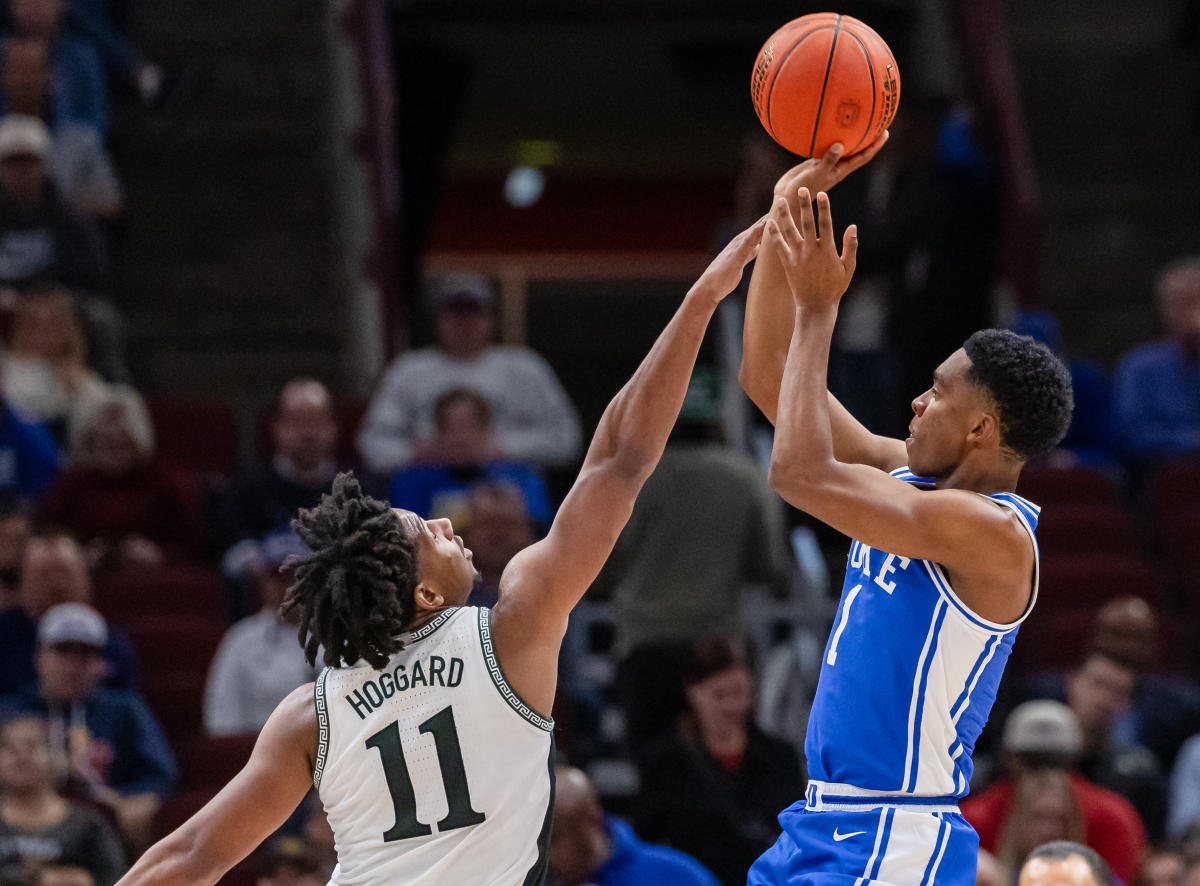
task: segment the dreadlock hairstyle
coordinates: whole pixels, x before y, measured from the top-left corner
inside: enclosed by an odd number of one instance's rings
[[[323,664],[334,667],[364,660],[378,670],[405,645],[402,636],[416,611],[412,593],[417,581],[417,557],[415,547],[396,514],[385,503],[364,494],[357,479],[350,473],[339,473],[334,480],[331,492],[323,495],[317,507],[301,511],[291,525],[310,550],[309,556],[293,557],[288,564],[295,567],[295,580],[283,605],[283,612],[298,611],[300,615],[299,639],[310,665],[315,665],[319,647],[324,647]]]

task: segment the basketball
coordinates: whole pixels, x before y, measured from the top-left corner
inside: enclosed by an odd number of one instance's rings
[[[804,157],[821,157],[835,141],[844,144],[845,157],[869,147],[895,117],[900,93],[898,66],[888,45],[873,29],[853,17],[829,13],[814,13],[797,18],[777,30],[766,42],[757,57],[751,76],[751,94],[757,117],[774,140],[791,152]]]

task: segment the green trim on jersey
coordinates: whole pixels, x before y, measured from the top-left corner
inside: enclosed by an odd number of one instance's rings
[[[313,772],[313,787],[319,789],[328,751],[330,734],[329,717],[326,694],[326,681],[331,668],[324,667],[316,680],[314,686],[314,699],[318,723],[318,743]]]
[[[508,684],[494,651],[490,625],[490,609],[481,606],[478,610],[478,627],[483,655],[494,685],[511,708],[530,723],[543,731],[552,732],[554,727],[554,721],[541,715],[525,702],[515,690]]]
[[[406,645],[424,639],[432,634],[449,620],[462,607],[454,607],[444,610],[428,623],[416,631],[409,632],[405,641]]]

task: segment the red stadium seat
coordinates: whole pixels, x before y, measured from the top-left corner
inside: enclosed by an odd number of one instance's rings
[[[94,589],[95,605],[106,617],[123,624],[147,616],[187,615],[223,619],[225,615],[224,587],[220,575],[214,570],[198,566],[171,564],[156,566],[128,566],[98,574]]]
[[[1149,501],[1152,518],[1181,506],[1187,506],[1200,500],[1200,460],[1191,459],[1167,463],[1156,469],[1149,482]]]
[[[220,790],[246,763],[257,739],[257,734],[225,736],[217,737],[199,734],[186,737],[179,745],[177,756],[181,774],[181,790]]]
[[[236,415],[228,404],[213,401],[175,397],[150,399],[147,404],[155,430],[158,454],[162,458],[189,466],[202,473],[212,473],[228,477],[236,472],[239,461],[239,436]]]
[[[1069,669],[1082,662],[1092,645],[1098,607],[1042,611],[1039,605],[1021,627],[1013,649],[1014,665],[1025,673],[1042,670]],[[1186,642],[1178,622],[1169,615],[1158,612],[1158,658],[1153,670],[1160,673],[1185,674],[1188,669]]]
[[[1017,489],[1018,494],[1043,507],[1058,504],[1081,504],[1086,503],[1119,507],[1120,502],[1118,486],[1110,475],[1096,468],[1073,467],[1069,468],[1030,468],[1023,471]]]
[[[172,748],[177,747],[188,737],[199,734],[203,728],[203,699],[206,674],[201,670],[186,668],[157,667],[145,669],[142,691],[148,704],[158,720]]]
[[[1043,557],[1099,551],[1115,554],[1138,555],[1138,540],[1132,520],[1124,511],[1113,506],[1085,502],[1054,504],[1043,508],[1039,517],[1037,532],[1038,543]]]
[[[1158,587],[1159,583],[1156,567],[1141,557],[1101,550],[1096,550],[1088,553],[1049,555],[1042,557],[1040,589],[1038,606],[1045,612],[1095,608],[1116,597],[1130,595],[1141,597],[1154,605],[1159,598]]]

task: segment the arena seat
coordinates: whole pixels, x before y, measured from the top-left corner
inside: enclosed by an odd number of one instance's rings
[[[1102,550],[1087,552],[1045,555],[1041,561],[1041,575],[1038,607],[1044,612],[1098,607],[1112,598],[1127,595],[1139,596],[1154,605],[1159,601],[1159,578],[1156,566],[1139,556]]]
[[[142,692],[148,704],[158,720],[172,748],[178,748],[182,741],[201,732],[203,725],[203,703],[206,674],[201,670],[190,668],[155,667],[146,669],[143,678]]]
[[[108,619],[124,624],[144,616],[171,615],[189,615],[224,618],[226,610],[224,587],[220,574],[213,569],[185,564],[164,564],[155,566],[126,566],[97,575],[94,587],[94,603]]]
[[[177,756],[181,775],[181,789],[186,790],[219,790],[243,767],[249,758],[258,736],[253,734],[222,736],[211,736],[203,734],[194,734],[184,738],[179,744]]]
[[[1072,502],[1051,505],[1042,509],[1037,528],[1038,543],[1043,557],[1098,551],[1118,554],[1137,555],[1139,549],[1137,535],[1133,522],[1124,511],[1114,506],[1087,502],[1078,503]]]
[[[1082,662],[1092,643],[1098,607],[1089,607],[1043,611],[1038,606],[1022,625],[1013,649],[1014,664],[1021,671],[1027,673],[1045,670],[1067,670]],[[1178,622],[1169,615],[1159,612],[1158,661],[1154,671],[1170,674],[1186,674],[1188,669],[1187,641]]]
[[[1087,503],[1120,507],[1119,487],[1113,477],[1100,469],[1081,467],[1065,468],[1029,468],[1023,471],[1017,489],[1018,494],[1041,506],[1066,503],[1080,504]]]
[[[150,399],[147,404],[155,431],[158,455],[164,459],[190,466],[203,474],[217,474],[228,478],[236,472],[239,462],[239,434],[235,413],[229,405],[221,402],[175,396]]]

